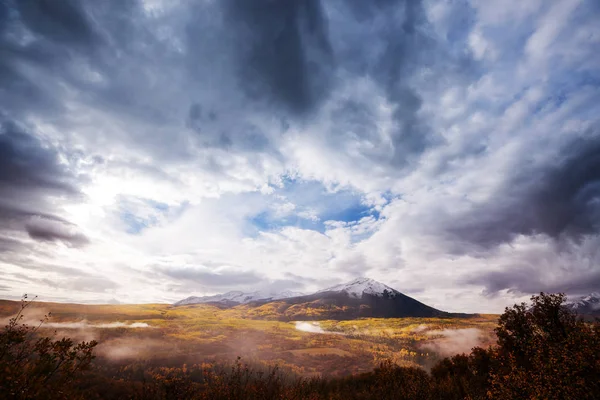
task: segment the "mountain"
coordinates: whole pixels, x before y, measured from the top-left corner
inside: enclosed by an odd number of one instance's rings
[[[384,284],[369,278],[358,278],[349,282],[327,288],[306,296],[283,299],[279,302],[290,306],[283,313],[292,320],[332,319],[352,319],[362,317],[394,318],[401,317],[432,317],[449,316],[449,314],[426,305]]]
[[[204,296],[198,297],[194,295],[173,304],[176,306],[209,303],[218,303],[222,305],[231,306],[257,301],[267,301],[299,296],[303,296],[303,293],[290,291],[285,291],[277,293],[269,293],[261,291],[256,291],[247,293],[240,291],[231,291],[226,293],[209,296]]]
[[[179,301],[173,305],[183,305],[205,303],[226,307],[233,307],[244,315],[249,318],[291,321],[298,320],[316,320],[329,319],[346,320],[364,317],[385,318],[418,317],[468,317],[473,315],[467,314],[453,314],[438,310],[422,303],[384,284],[369,278],[358,278],[349,282],[333,286],[308,295],[288,291],[276,294],[259,292],[253,292],[247,293],[236,291],[214,296],[192,297]]]
[[[435,309],[420,302],[384,284],[368,278],[359,278],[349,282],[324,289],[309,295],[288,298],[272,301],[251,302],[243,306],[237,307],[243,311],[248,318],[272,319],[288,321],[333,319],[340,320],[347,320],[372,317],[377,318],[428,317],[468,317],[473,315],[465,314],[452,314]]]
[[[577,298],[567,302],[567,307],[578,314],[583,315],[600,316],[600,292],[595,292],[588,295]]]

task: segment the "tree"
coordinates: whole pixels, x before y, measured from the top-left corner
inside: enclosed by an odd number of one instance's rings
[[[507,309],[499,320],[499,326],[495,329],[499,344],[492,355],[497,361],[490,373],[491,383],[489,397],[496,399],[595,399],[600,398],[600,329],[598,323],[587,323],[569,311],[563,304],[567,298],[562,294],[541,294],[531,298],[533,304],[529,307],[524,303]]]
[[[472,349],[471,355],[459,354],[441,361],[432,368],[431,375],[437,385],[433,388],[436,392],[436,398],[451,399],[486,399],[489,385],[489,379],[493,361],[492,358],[492,351],[477,347]]]
[[[39,335],[40,328],[49,316],[45,317],[38,326],[32,327],[23,323],[23,312],[31,303],[25,295],[22,301],[20,310],[16,316],[10,319],[8,324],[0,334],[0,393],[8,399],[58,399],[62,398],[69,399],[77,398],[71,390],[75,380],[83,370],[87,369],[94,358],[93,351],[97,343],[93,341],[76,344],[70,339],[64,338],[57,340]]]

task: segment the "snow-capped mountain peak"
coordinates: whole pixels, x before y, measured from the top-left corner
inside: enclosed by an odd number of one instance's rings
[[[364,277],[360,277],[346,283],[337,285],[319,291],[316,293],[323,292],[346,292],[350,297],[361,298],[364,292],[365,294],[377,296],[383,296],[385,291],[391,294],[396,294],[400,292],[386,285],[372,279]]]

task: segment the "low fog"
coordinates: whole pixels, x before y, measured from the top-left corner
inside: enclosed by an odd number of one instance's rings
[[[420,333],[426,330],[429,327],[425,324],[422,324],[412,329],[411,328],[411,332],[416,333]]]
[[[104,329],[127,328],[150,328],[150,325],[146,323],[142,323],[138,322],[134,323],[117,322],[93,324],[83,320],[84,321],[72,322],[50,322],[44,323],[44,327],[50,328],[69,329],[84,329],[91,328]]]
[[[469,353],[473,347],[481,346],[485,342],[487,337],[481,329],[473,328],[469,328],[465,329],[455,329],[433,330],[426,333],[427,336],[439,337],[422,345],[422,348],[439,354],[444,357],[462,353]]]
[[[320,325],[318,322],[308,322],[298,321],[296,322],[295,323],[295,328],[300,331],[312,333],[327,334],[335,334],[339,335],[343,333],[337,332],[333,332],[324,330]]]

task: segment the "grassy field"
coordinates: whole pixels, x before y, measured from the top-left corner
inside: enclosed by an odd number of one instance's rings
[[[234,360],[239,357],[246,361],[268,366],[277,365],[286,370],[306,376],[318,375],[337,376],[369,371],[387,358],[401,365],[417,365],[428,367],[444,356],[459,352],[467,352],[475,345],[486,346],[493,341],[493,329],[496,325],[497,316],[487,315],[470,318],[431,318],[359,319],[344,321],[325,320],[316,322],[302,322],[256,319],[256,315],[246,307],[223,309],[207,305],[175,307],[164,304],[120,305],[88,305],[34,302],[25,311],[25,322],[36,325],[49,311],[53,315],[44,325],[45,332],[81,340],[99,340],[97,354],[102,359],[117,363],[141,361],[163,366]],[[0,319],[6,320],[20,308],[20,302],[0,301]]]

